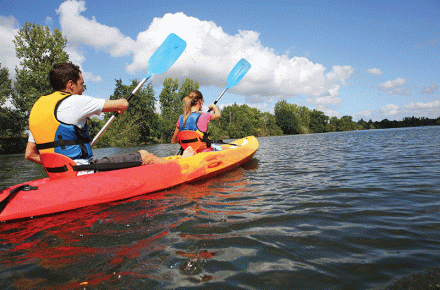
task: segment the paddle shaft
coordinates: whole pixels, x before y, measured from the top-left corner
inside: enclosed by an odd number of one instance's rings
[[[226,91],[228,88],[228,87],[223,90],[223,91],[215,101],[214,104],[218,104],[217,103]]]
[[[216,105],[220,99],[226,91],[228,88],[225,88],[218,98],[217,98],[213,104]],[[209,107],[208,112],[212,111],[211,107],[210,109]]]

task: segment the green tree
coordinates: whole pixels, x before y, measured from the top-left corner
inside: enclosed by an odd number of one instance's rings
[[[159,128],[160,134],[159,138],[164,141],[168,141],[171,140],[174,129],[173,125],[176,121],[178,116],[182,109],[181,101],[178,95],[178,79],[166,78],[163,84],[163,88],[159,96],[159,100],[161,112],[161,117],[159,121]]]
[[[160,107],[161,111],[161,116],[166,119],[174,120],[177,115],[181,113],[182,107],[182,103],[180,98],[178,94],[178,89],[179,85],[177,79],[173,80],[172,78],[166,78],[163,84],[163,88],[159,96]]]
[[[2,68],[0,63],[0,137],[5,138],[17,137],[21,137],[22,130],[20,124],[21,124],[20,117],[17,111],[11,108],[4,106],[7,99],[11,96],[12,92],[12,82],[9,78],[9,72],[7,68]],[[7,143],[8,140],[2,140],[2,144],[3,142]],[[3,147],[0,143],[0,147]]]
[[[96,144],[99,147],[121,147],[139,145],[151,142],[153,138],[154,132],[158,126],[158,117],[154,110],[155,99],[153,87],[150,82],[146,87],[140,89],[131,100],[129,107],[123,114],[118,116],[107,129],[103,135],[98,140]],[[139,83],[137,80],[133,80],[131,85],[124,85],[121,80],[116,80],[114,94],[110,96],[111,100],[122,98],[127,98]],[[104,121],[97,118],[91,119],[91,128],[90,135],[94,137],[114,113],[105,113]]]
[[[2,68],[0,63],[0,154],[7,154],[23,152],[26,144],[26,139],[21,136],[22,130],[21,125],[20,115],[18,111],[5,105],[6,100],[11,96],[12,92],[12,82],[9,78],[9,72],[7,68]]]
[[[292,104],[287,103],[287,101],[283,100],[276,103],[274,108],[276,124],[281,128],[284,134],[299,134],[303,133],[301,126],[301,120],[297,110],[297,106]]]
[[[325,132],[336,132],[337,130],[336,126],[339,121],[337,117],[332,117],[328,120],[330,121],[325,125]]]
[[[343,127],[341,121],[336,117],[331,117],[329,121],[330,129],[331,127],[331,132],[343,131]]]
[[[179,89],[178,95],[180,100],[181,100],[182,110],[181,112],[183,112],[183,104],[182,102],[185,97],[189,95],[190,92],[195,90],[199,90],[199,83],[194,81],[190,79],[186,79]]]
[[[370,119],[367,124],[368,124],[368,129],[375,129],[374,122]]]
[[[276,124],[275,116],[267,112],[264,112],[262,115],[265,125],[265,134],[260,135],[263,136],[278,136],[283,134],[283,132],[280,127]]]
[[[251,135],[258,136],[262,136],[266,134],[267,129],[263,115],[258,109],[250,107],[246,105],[240,105],[234,104],[234,105],[223,108],[221,112],[221,118],[212,122],[212,126],[210,128],[211,134],[214,139],[234,138],[239,138]],[[218,133],[221,136],[217,136]]]
[[[346,131],[357,130],[359,127],[357,123],[352,120],[352,116],[342,116],[340,122],[340,126],[339,131]]]
[[[143,144],[150,143],[157,132],[158,126],[158,116],[155,112],[155,101],[156,103],[155,95],[152,84],[150,83],[136,93],[135,97],[131,99],[129,107],[127,111],[131,114],[136,121],[139,129],[138,131],[139,135],[137,138],[136,144]],[[134,80],[130,86],[123,86],[120,80],[117,83],[115,93],[110,99],[116,99],[124,97],[126,98],[140,82]],[[117,94],[118,89],[121,91]]]
[[[313,133],[321,133],[325,132],[326,125],[328,124],[329,117],[324,114],[323,112],[313,109],[310,113],[310,132]]]
[[[359,124],[361,130],[362,129],[368,129],[368,123],[362,119],[360,119],[357,123]]]
[[[49,81],[49,74],[50,70],[54,64],[69,61],[68,54],[64,51],[67,41],[57,28],[52,34],[48,26],[43,26],[26,22],[15,38],[16,55],[20,60],[21,67],[16,67],[15,95],[14,93],[13,103],[16,108],[22,112],[27,121],[28,115],[33,105],[40,96],[51,93],[53,90]]]
[[[326,126],[326,132],[335,132],[348,131],[355,130],[359,129],[359,124],[353,121],[351,116],[344,116],[339,119],[335,117],[330,118],[329,126]]]
[[[12,92],[12,82],[9,78],[9,72],[7,68],[2,68],[0,62],[0,107],[2,107],[7,99],[11,96]]]
[[[301,125],[301,132],[304,133],[309,133],[310,124],[311,120],[311,111],[305,106],[298,106],[297,109]]]

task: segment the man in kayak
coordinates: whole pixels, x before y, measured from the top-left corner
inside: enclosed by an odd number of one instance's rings
[[[222,151],[221,147],[211,143],[208,134],[208,125],[212,119],[213,120],[220,118],[221,114],[218,108],[215,104],[210,104],[209,107],[215,113],[204,112],[206,113],[201,112],[204,100],[201,92],[197,90],[189,92],[189,95],[184,98],[184,111],[177,121],[175,131],[172,138],[171,143],[180,143],[183,149],[193,147],[193,149],[199,152],[206,151]]]
[[[103,112],[117,112],[121,115],[129,106],[127,99],[109,100],[95,98],[82,94],[85,90],[83,86],[84,80],[79,67],[70,63],[61,63],[53,66],[50,72],[50,82],[55,92],[40,98],[34,105],[30,113],[29,122],[30,133],[25,153],[25,159],[41,164],[40,153],[49,152],[60,153],[73,159],[77,165],[105,163],[136,162],[140,164],[150,164],[162,162],[166,160],[150,153],[145,150],[141,150],[135,153],[130,153],[117,156],[105,157],[98,160],[92,158],[93,154],[91,149],[88,131],[88,118],[93,115],[99,115]],[[192,156],[194,153],[192,149],[185,151],[185,157]]]

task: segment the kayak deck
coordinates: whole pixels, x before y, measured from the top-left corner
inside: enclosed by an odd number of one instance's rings
[[[53,180],[46,178],[36,180],[13,186],[0,192],[0,203],[6,204],[0,214],[0,221],[25,218],[71,210],[92,205],[121,200],[140,195],[163,190],[177,185],[210,177],[239,166],[252,158],[259,146],[257,139],[251,136],[229,143],[234,145],[222,145],[224,151],[206,152],[199,153],[191,157],[181,158],[177,156],[165,157],[166,162],[92,174],[83,175],[71,178]],[[10,191],[25,184],[31,186],[31,190],[14,193],[14,197],[7,201]]]

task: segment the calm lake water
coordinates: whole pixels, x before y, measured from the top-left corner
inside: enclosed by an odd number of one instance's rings
[[[243,166],[213,178],[125,201],[90,207],[50,216],[21,221],[0,223],[0,289],[173,289],[177,288],[230,289],[440,289],[440,127],[411,128],[259,138],[260,147],[253,159]],[[24,160],[22,155],[0,156],[0,188],[45,176],[43,168]],[[178,150],[175,144],[148,146],[146,149],[161,156],[174,155]],[[132,151],[137,148],[95,149],[97,157]]]

